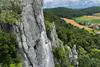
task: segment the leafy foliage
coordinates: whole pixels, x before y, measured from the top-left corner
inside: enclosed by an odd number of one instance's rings
[[[54,64],[58,66],[58,67],[68,67],[73,66],[68,62],[69,58],[66,57],[69,55],[65,55],[67,54],[65,53],[69,51],[64,49],[66,48],[64,48],[66,45],[70,46],[72,48],[73,45],[77,45],[77,50],[79,55],[78,59],[79,63],[79,67],[99,67],[100,63],[100,57],[99,59],[100,52],[99,54],[100,48],[100,35],[95,34],[93,33],[89,33],[89,31],[82,29],[80,29],[69,24],[68,24],[60,18],[58,17],[60,16],[56,16],[48,12],[49,13],[45,13],[45,20],[50,22],[54,22],[55,24],[57,33],[59,38],[64,44],[63,46],[65,46],[63,47],[60,47],[62,46],[56,48],[53,50],[54,56],[55,57],[56,57],[59,62],[60,60],[59,64]],[[65,66],[64,65],[64,64],[62,63],[68,64]],[[68,66],[69,63],[70,66]],[[47,23],[48,25],[48,22]]]
[[[21,12],[19,4],[20,3],[19,0],[0,0],[0,22],[5,22],[6,23],[13,24],[19,22],[20,18],[20,14]]]
[[[17,48],[16,36],[15,38],[14,35],[10,34],[12,33],[8,33],[4,31],[1,31],[0,29],[0,64],[4,65],[2,66],[5,67],[5,66],[10,64],[13,63],[19,63],[20,61],[18,57],[18,52],[16,48]]]
[[[92,14],[100,12],[100,7],[93,7],[82,9],[74,9],[61,7],[57,7],[59,8],[49,8],[51,9],[47,8],[49,9],[44,9],[44,13],[47,14],[54,16],[63,17],[71,18],[76,17],[82,16],[85,15],[92,15]]]
[[[60,44],[58,47],[54,48],[53,47],[53,52],[55,59],[55,67],[73,67],[73,65],[71,65],[69,58],[69,49],[67,45],[65,46],[61,46],[64,44]],[[56,62],[57,60],[57,64]]]
[[[13,24],[15,24],[20,21],[20,14],[21,12],[19,4],[20,3],[19,0],[0,0],[0,66],[5,67],[15,67],[14,64],[17,66],[17,65],[20,67],[22,67],[20,65],[22,64],[19,65],[20,61],[18,53],[18,49],[16,48],[18,48],[16,40],[16,36],[12,34],[12,32],[10,28],[12,25]]]

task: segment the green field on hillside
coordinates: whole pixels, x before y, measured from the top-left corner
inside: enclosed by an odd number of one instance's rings
[[[100,24],[100,17],[92,16],[83,16],[81,17],[75,18],[75,19],[78,23],[82,23],[91,24],[91,23],[96,24]]]
[[[92,15],[96,16],[99,16],[100,18],[100,13],[96,13]]]

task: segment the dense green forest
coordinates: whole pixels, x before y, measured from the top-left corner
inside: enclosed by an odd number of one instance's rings
[[[21,64],[19,64],[20,62],[20,60],[18,52],[18,43],[16,41],[16,36],[13,34],[11,33],[13,33],[12,28],[14,26],[11,26],[19,22],[20,16],[20,11],[21,13],[19,5],[19,0],[0,0],[0,66],[3,67],[16,67],[14,66],[20,67]]]
[[[100,7],[93,7],[81,9],[74,9],[61,7],[57,7],[59,8],[52,8],[44,9],[44,13],[47,14],[55,16],[64,17],[70,18],[77,17],[85,15],[91,15],[95,13],[99,13],[100,11]]]
[[[73,12],[70,13],[72,14],[68,13],[66,12],[68,12],[67,9],[63,8],[65,9],[61,8],[54,8],[54,10],[52,9],[46,9],[48,10],[44,12],[45,16],[45,21],[46,21],[45,23],[47,27],[47,31],[49,31],[50,30],[53,23],[55,23],[57,33],[58,37],[63,43],[63,46],[65,47],[58,46],[60,47],[56,48],[53,50],[54,56],[55,57],[58,59],[59,63],[60,64],[56,64],[55,63],[56,67],[74,67],[73,64],[72,65],[69,61],[68,54],[68,48],[67,50],[66,46],[70,46],[72,49],[73,45],[76,45],[77,47],[78,55],[79,67],[99,67],[100,65],[100,35],[94,34],[95,33],[90,33],[87,31],[83,29],[80,29],[71,25],[66,23],[65,21],[60,18],[61,17],[69,17],[69,18],[74,16],[75,13],[78,16],[82,15],[82,13],[78,13],[70,9],[68,10]],[[90,9],[86,8],[88,9],[81,9],[87,12],[85,13],[90,13],[91,15],[91,12],[94,13],[96,11],[97,11],[98,13],[99,9],[92,11],[94,10],[92,9],[97,9],[95,8],[88,8]],[[52,13],[50,12],[55,11]],[[93,10],[91,11],[90,11],[88,10]]]

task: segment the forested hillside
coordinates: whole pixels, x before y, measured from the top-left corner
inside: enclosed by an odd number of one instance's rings
[[[56,67],[74,67],[73,63],[72,63],[68,60],[70,60],[68,57],[68,48],[65,47],[67,46],[68,46],[72,48],[73,48],[74,45],[76,45],[77,49],[76,47],[78,54],[78,60],[79,64],[78,67],[99,67],[100,65],[100,56],[99,58],[100,54],[100,35],[93,33],[89,33],[89,31],[87,31],[83,28],[84,29],[80,29],[76,27],[72,26],[74,25],[67,24],[63,19],[62,21],[61,17],[67,17],[69,18],[76,17],[75,14],[78,16],[83,15],[87,15],[86,13],[88,13],[89,12],[90,14],[95,13],[95,11],[99,12],[99,9],[93,11],[94,10],[92,9],[97,9],[95,8],[93,8],[81,9],[84,10],[84,12],[83,13],[75,12],[75,10],[63,8],[55,8],[53,9],[46,9],[48,10],[44,12],[45,16],[46,26],[48,23],[48,27],[46,28],[51,27],[49,26],[53,23],[55,24],[58,37],[63,43],[64,48],[63,46],[62,48],[61,46],[58,48],[56,48],[53,50],[54,56],[55,57],[57,58],[59,63],[54,65],[56,65]],[[91,11],[88,10],[93,10]],[[78,9],[77,11],[79,11]],[[72,10],[72,14],[71,12]],[[85,13],[85,11],[87,12]],[[68,12],[70,13],[67,13]]]
[[[65,17],[70,18],[77,17],[85,15],[91,15],[95,13],[99,13],[100,11],[100,7],[93,7],[82,9],[74,9],[61,7],[57,7],[59,8],[52,8],[44,9],[44,13],[47,14],[61,17]]]

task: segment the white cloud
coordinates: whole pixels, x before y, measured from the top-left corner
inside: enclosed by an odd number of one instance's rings
[[[44,2],[64,2],[62,1],[69,2],[77,2],[81,0],[44,0]]]
[[[100,0],[44,0],[44,7],[61,7],[65,6],[66,7],[74,7],[72,8],[76,7],[75,8],[79,7],[77,8],[84,7],[96,6],[100,5]]]
[[[53,2],[53,0],[44,0],[44,2]]]

